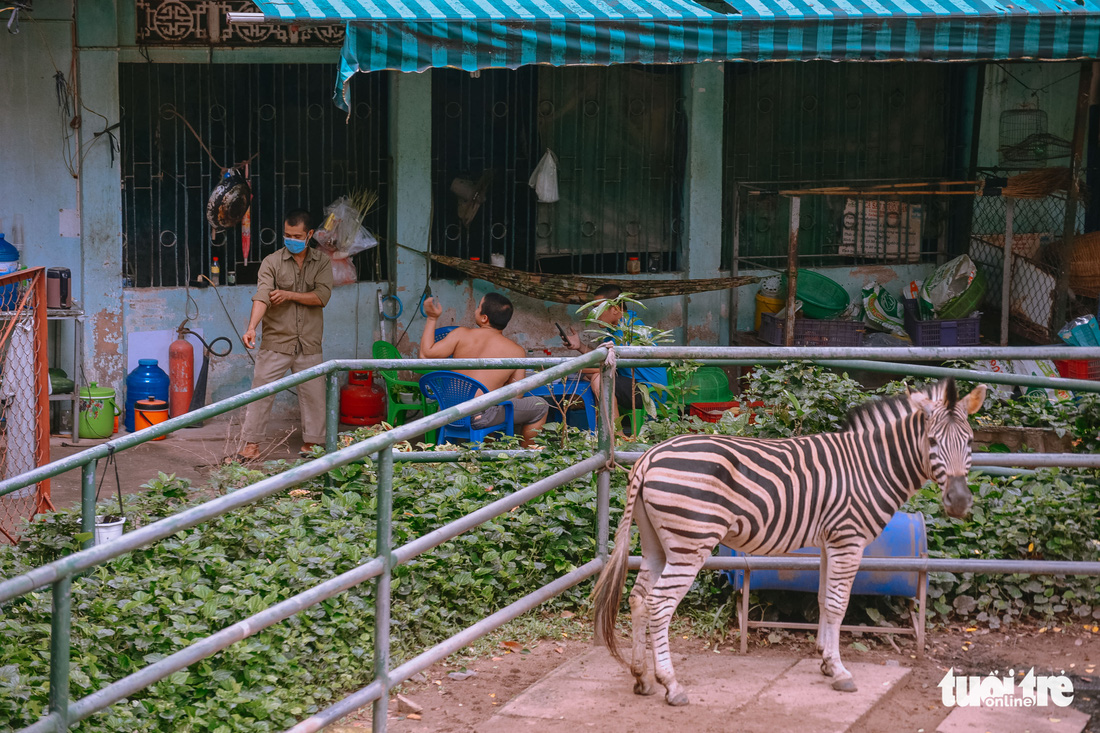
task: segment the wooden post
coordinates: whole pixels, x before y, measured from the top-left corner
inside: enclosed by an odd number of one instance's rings
[[[797,289],[798,251],[798,235],[800,220],[800,197],[794,195],[790,200],[790,222],[788,260],[788,278],[787,309],[785,327],[785,345],[790,346],[794,345],[795,318],[795,305]]]
[[[1081,66],[1076,103],[1076,112],[1073,132],[1070,167],[1070,175],[1071,184],[1067,193],[1063,234],[1061,243],[1054,251],[1054,260],[1057,268],[1055,296],[1052,322],[1046,325],[1051,332],[1057,331],[1065,323],[1069,286],[1069,266],[1075,235],[1079,193],[1077,183],[1081,171],[1082,151],[1087,121],[1092,71],[1092,62],[1083,62]]]

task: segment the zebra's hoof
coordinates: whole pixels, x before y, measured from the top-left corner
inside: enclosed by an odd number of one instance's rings
[[[827,677],[832,677],[832,671],[830,666],[828,662],[824,660],[820,664],[820,669],[822,674]]]
[[[840,679],[833,682],[832,686],[834,690],[845,692],[854,692],[858,690],[853,678],[847,678],[845,679]]]
[[[675,695],[670,695],[666,697],[667,703],[671,706],[685,706],[689,704],[689,700],[687,694],[681,691]]]
[[[634,686],[634,693],[637,695],[646,696],[650,696],[656,693],[657,689],[653,683],[647,681],[637,680]]]

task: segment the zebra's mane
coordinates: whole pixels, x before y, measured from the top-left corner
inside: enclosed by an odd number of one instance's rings
[[[841,431],[853,431],[897,420],[899,415],[908,415],[915,411],[909,402],[908,394],[902,393],[888,397],[871,399],[852,408],[848,413]],[[956,386],[953,377],[927,386],[922,391],[930,397],[939,400],[946,400],[948,408],[953,408],[958,399]]]
[[[913,410],[909,404],[907,395],[905,393],[888,397],[873,398],[850,409],[842,426],[841,430],[847,432],[895,421],[898,413],[905,414],[910,414]],[[900,408],[892,410],[888,408],[895,405]]]

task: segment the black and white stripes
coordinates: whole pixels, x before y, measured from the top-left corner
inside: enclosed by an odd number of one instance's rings
[[[776,440],[706,435],[685,435],[670,439],[646,452],[631,471],[626,511],[617,531],[615,549],[594,590],[597,634],[621,662],[613,630],[625,576],[632,519],[640,528],[643,564],[630,598],[634,638],[631,668],[639,695],[656,691],[646,672],[646,630],[652,643],[657,680],[666,687],[669,704],[686,704],[687,696],[676,681],[669,655],[667,623],[706,559],[719,542],[750,554],[778,554],[809,546],[824,547],[827,579],[818,597],[822,615],[817,644],[823,653],[822,669],[840,691],[856,689],[839,656],[839,630],[863,548],[876,538],[902,503],[932,477],[943,488],[945,509],[953,516],[964,516],[972,501],[967,483],[972,433],[966,416],[980,408],[986,391],[982,385],[960,400],[951,379],[923,391],[869,403],[852,411],[846,429],[836,433]]]

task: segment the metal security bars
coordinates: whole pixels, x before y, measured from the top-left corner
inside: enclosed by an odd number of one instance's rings
[[[686,122],[682,98],[682,71],[678,66],[621,66],[608,67],[523,67],[514,71],[485,69],[475,74],[443,69],[433,71],[433,195],[432,252],[489,262],[495,257],[508,267],[525,271],[570,274],[628,272],[628,258],[637,258],[639,271],[662,272],[678,270],[683,227],[682,192],[686,154]],[[548,150],[556,156],[557,201],[541,201],[528,181]],[[452,272],[436,265],[441,276]]]
[[[393,454],[393,445],[585,368],[599,366],[609,387],[601,392],[601,415],[609,416],[615,364],[602,349],[571,359],[441,360],[336,360],[91,449],[0,484],[0,497],[40,480],[83,465],[86,487],[95,481],[95,460],[114,450],[125,449],[321,375],[328,379],[328,455],[149,525],[106,544],[88,549],[0,583],[0,605],[49,584],[52,588],[50,713],[24,731],[60,731],[172,674],[270,626],[368,579],[376,579],[375,679],[369,685],[291,728],[294,732],[317,731],[367,703],[375,703],[374,731],[386,730],[385,700],[394,686],[492,630],[600,571],[607,557],[610,473],[615,440],[608,419],[601,420],[596,453],[571,467],[506,496],[402,546],[390,547],[390,507],[393,460],[453,460],[454,454]],[[372,560],[223,629],[80,700],[70,702],[68,690],[71,619],[71,582],[83,571],[345,465],[377,454],[379,458],[378,487],[378,543]],[[389,576],[393,568],[545,492],[595,471],[597,475],[597,557],[392,670],[389,666]],[[522,366],[547,367],[541,373],[335,452],[338,411],[336,380],[339,371],[369,368],[517,368]],[[832,363],[858,355],[879,359],[921,360],[955,358],[1063,358],[1068,351],[1082,358],[1100,358],[1100,348],[1047,347],[1031,348],[869,349],[804,348],[786,350],[790,356]],[[1100,563],[898,559],[868,560],[861,566],[866,569],[1100,575]],[[619,367],[684,358],[716,364],[774,357],[775,349],[704,347],[695,348],[617,347]],[[1100,455],[1038,456],[991,454],[980,459],[990,465],[1074,465],[1100,468]],[[705,568],[757,568],[817,567],[815,558],[751,558],[710,558]],[[999,383],[1014,376],[971,373],[973,379]],[[1100,382],[1078,382],[1079,388],[1100,392]],[[620,453],[619,460],[628,461],[638,456]]]
[[[363,224],[380,239],[386,238],[389,175],[388,144],[387,83],[386,74],[358,74],[355,80],[354,103],[349,118],[331,105],[331,67],[320,64],[157,64],[120,64],[121,140],[125,285],[136,287],[204,285],[199,276],[209,276],[213,258],[219,258],[222,284],[232,272],[238,284],[255,284],[259,260],[281,247],[282,217],[292,208],[306,208],[319,220],[326,205],[360,187],[377,191],[379,203]],[[214,232],[206,218],[206,203],[225,169],[247,161],[252,197],[249,226]],[[375,247],[355,257],[360,280],[382,279],[386,271],[384,247]]]

